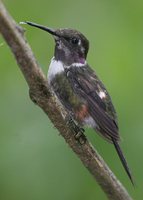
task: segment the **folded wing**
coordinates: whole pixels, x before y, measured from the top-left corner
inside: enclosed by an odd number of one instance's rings
[[[86,102],[88,107],[89,113],[95,121],[98,126],[97,131],[101,133],[103,136],[111,142],[113,142],[113,139],[117,141],[119,140],[117,118],[115,110],[111,101],[111,99],[107,91],[102,83],[98,78],[95,73],[89,66],[81,67],[77,67],[71,66],[66,72],[67,77],[72,86],[75,93]]]

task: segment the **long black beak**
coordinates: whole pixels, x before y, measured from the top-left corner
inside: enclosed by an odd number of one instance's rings
[[[27,24],[31,26],[33,26],[37,28],[41,29],[48,32],[49,33],[55,36],[61,37],[56,33],[56,31],[54,29],[43,26],[32,22],[27,21],[25,22],[20,22],[20,24]]]

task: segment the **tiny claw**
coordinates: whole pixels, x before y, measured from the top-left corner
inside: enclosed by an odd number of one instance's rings
[[[78,140],[81,145],[82,145],[86,143],[86,137],[87,136],[83,135],[78,139],[80,140]]]
[[[84,134],[84,131],[86,131],[82,128],[78,126],[74,120],[71,115],[67,115],[65,119],[65,120],[67,124],[70,128],[72,130],[75,132],[74,136],[77,141],[81,144],[85,144],[86,140],[86,138]]]
[[[84,131],[84,129],[78,126],[77,125],[76,130],[73,131],[75,131],[75,135],[74,136],[76,140],[79,140],[77,141],[81,144],[85,144],[86,140],[86,136],[84,134],[85,129]]]
[[[71,127],[72,126],[74,122],[71,116],[69,115],[68,114],[65,118],[66,124],[70,126]]]
[[[82,132],[78,132],[74,135],[75,137],[75,139],[79,139],[82,135]]]

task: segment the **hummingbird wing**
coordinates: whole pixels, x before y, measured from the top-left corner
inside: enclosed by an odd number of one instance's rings
[[[112,143],[113,143],[116,150],[125,170],[133,185],[134,185],[134,182],[129,168],[125,158],[119,144],[119,136],[117,120],[117,116],[113,105],[110,97],[106,89],[93,70],[88,66],[83,67],[79,67],[73,66],[68,69],[66,74],[72,88],[77,95],[80,99],[82,98],[87,105],[89,113],[93,119],[94,119],[98,127],[97,130],[105,138]]]
[[[75,93],[87,103],[88,109],[90,115],[95,121],[97,125],[97,131],[103,135],[108,141],[113,142],[112,138],[113,139],[117,141],[119,140],[117,117],[115,110],[110,97],[106,89],[93,70],[87,65],[85,67],[81,67],[71,66],[67,71],[67,77]]]

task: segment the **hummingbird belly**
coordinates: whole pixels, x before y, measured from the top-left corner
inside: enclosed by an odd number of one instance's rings
[[[62,73],[58,73],[50,80],[50,84],[52,88],[52,89],[58,98],[59,100],[66,110],[68,112],[72,113],[73,118],[80,124],[90,126],[95,128],[96,126],[95,122],[91,116],[89,115],[87,103],[82,99],[77,96],[73,90],[69,81],[66,76],[64,72],[60,72]]]

